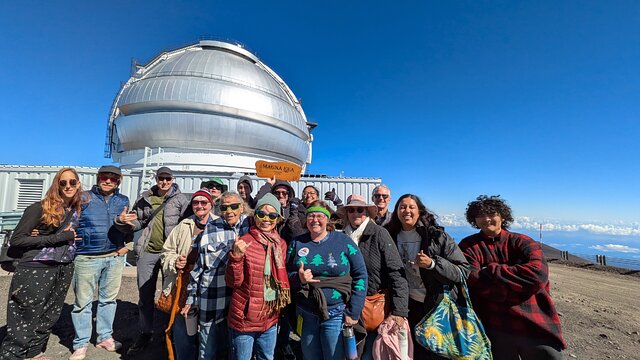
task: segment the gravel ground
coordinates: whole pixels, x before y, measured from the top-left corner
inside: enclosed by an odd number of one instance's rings
[[[561,314],[563,328],[569,348],[565,352],[565,359],[640,359],[640,274],[636,272],[588,266],[571,266],[565,263],[550,262],[552,295],[558,310]],[[124,344],[123,349],[118,353],[110,353],[90,346],[87,359],[108,360],[126,358],[124,354],[137,335],[137,290],[135,278],[135,268],[127,268],[120,291],[113,336]],[[73,338],[73,329],[70,318],[73,296],[71,292],[67,297],[65,307],[49,341],[47,354],[54,359],[66,359],[70,354],[71,343]],[[0,338],[6,330],[6,300],[11,276],[0,276]],[[165,346],[161,339],[156,339],[143,354],[135,357],[137,359],[161,359],[166,358]]]

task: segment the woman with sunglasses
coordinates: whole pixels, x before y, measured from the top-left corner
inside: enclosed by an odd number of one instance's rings
[[[342,332],[343,326],[352,326],[358,323],[363,306],[367,289],[367,271],[363,257],[356,244],[345,234],[334,231],[334,225],[330,222],[331,214],[330,209],[324,201],[317,201],[310,204],[306,211],[306,227],[310,232],[293,239],[289,247],[287,265],[290,283],[296,292],[296,308],[298,316],[298,329],[301,333],[301,344],[302,352],[304,360],[324,359],[345,359]]]
[[[51,359],[44,354],[52,328],[60,316],[66,295],[72,279],[75,250],[74,242],[82,239],[76,236],[75,229],[81,209],[81,186],[77,172],[72,168],[63,168],[57,172],[43,200],[30,205],[23,214],[11,237],[9,254],[19,260],[10,285],[7,313],[7,334],[1,346],[0,359],[21,359],[28,358],[42,360]]]
[[[164,277],[162,292],[166,295],[170,294],[179,275],[181,279],[181,288],[176,291],[180,295],[178,300],[178,309],[183,309],[186,301],[186,288],[189,282],[189,275],[195,264],[198,256],[198,246],[206,225],[217,218],[212,212],[213,201],[212,196],[207,190],[202,189],[195,192],[191,198],[191,206],[194,214],[183,220],[172,230],[164,244],[162,252],[160,256],[162,269]],[[189,335],[187,331],[187,317],[177,314],[171,328],[175,349],[175,359],[180,360],[193,360],[197,358],[198,348],[196,333]],[[198,322],[194,315],[193,321]]]
[[[255,223],[248,232],[236,240],[230,253],[225,276],[226,283],[233,291],[227,319],[231,345],[231,358],[235,360],[251,360],[254,353],[258,360],[270,360],[274,358],[277,334],[277,325],[281,309],[290,303],[289,283],[285,265],[286,243],[280,237],[276,228],[277,222],[282,220],[280,202],[270,193],[264,196],[257,202],[254,217]]]
[[[463,279],[468,276],[470,269],[468,262],[452,237],[445,232],[444,228],[438,225],[435,214],[428,210],[417,195],[410,194],[402,195],[396,204],[391,221],[386,227],[397,246],[404,265],[409,288],[409,311],[408,318],[414,343],[414,359],[441,359],[441,357],[431,353],[416,342],[415,327],[441,300],[444,292],[443,285],[447,285],[453,287],[461,284]],[[455,302],[457,292],[453,290],[452,298]]]
[[[374,221],[377,211],[377,206],[367,204],[364,197],[354,194],[348,197],[346,206],[337,209],[337,213],[345,224],[344,231],[358,246],[363,256],[366,265],[368,276],[368,283],[367,296],[375,296],[380,293],[385,294],[385,302],[390,302],[384,306],[390,310],[387,319],[395,326],[403,329],[406,325],[406,319],[408,315],[408,285],[404,273],[404,267],[396,246],[386,229],[378,225]],[[362,360],[373,359],[372,349],[374,341],[378,335],[377,330],[371,330],[372,325],[361,322],[368,329],[363,348],[360,351]]]

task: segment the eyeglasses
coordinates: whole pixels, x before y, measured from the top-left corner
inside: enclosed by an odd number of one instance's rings
[[[119,179],[119,177],[115,176],[103,175],[99,175],[98,179],[99,179],[100,182],[104,182],[109,181],[114,183],[118,181]]]
[[[279,216],[279,214],[275,212],[266,213],[266,212],[259,210],[258,209],[255,213],[255,216],[260,220],[266,220],[267,218],[271,221],[275,221]]]
[[[233,203],[235,204],[221,205],[220,204],[220,208],[221,212],[225,212],[230,209],[233,211],[235,211],[239,209],[241,204],[237,203]]]
[[[325,214],[321,213],[310,213],[306,215],[307,219],[319,220],[320,219],[327,219],[327,217]]]
[[[223,187],[222,185],[218,184],[214,184],[207,187],[209,189],[213,189],[217,190],[222,191]]]
[[[192,200],[192,202],[191,202],[193,206],[197,206],[198,205],[204,207],[210,202],[206,200]]]
[[[389,195],[387,194],[373,194],[374,199],[375,198],[379,198],[388,199],[389,197]]]
[[[158,182],[162,181],[166,181],[168,182],[172,181],[173,177],[169,176],[158,176],[157,178]]]
[[[363,213],[365,210],[364,208],[360,207],[348,207],[347,210],[348,213],[352,214],[357,212],[359,214]]]
[[[288,191],[276,191],[273,193],[276,197],[281,196],[283,197],[288,196]]]
[[[317,193],[315,192],[303,192],[303,196],[317,196]]]
[[[74,187],[78,184],[78,180],[74,179],[69,179],[71,180],[59,180],[59,186],[64,188],[65,186],[66,188],[68,182],[69,186]]]

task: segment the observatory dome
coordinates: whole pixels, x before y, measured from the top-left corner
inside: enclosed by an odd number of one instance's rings
[[[305,167],[311,160],[311,142],[310,127],[298,99],[278,75],[243,46],[222,41],[204,40],[196,44],[162,53],[145,65],[137,65],[131,77],[121,88],[114,101],[109,117],[105,155],[129,169],[141,169],[145,162],[161,164],[180,170],[247,172],[255,171],[254,165],[256,160],[289,161]]]

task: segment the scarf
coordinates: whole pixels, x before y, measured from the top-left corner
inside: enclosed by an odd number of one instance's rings
[[[266,252],[264,264],[263,279],[263,294],[264,304],[261,313],[270,316],[276,313],[291,302],[291,297],[288,279],[288,274],[286,270],[285,261],[282,256],[280,238],[277,233],[267,234],[262,232],[255,227],[251,227],[250,232],[254,239],[262,239],[266,244]]]
[[[358,245],[361,237],[370,219],[369,217],[366,217],[364,221],[362,223],[358,228],[354,230],[348,222],[347,226],[344,228],[344,232]]]

